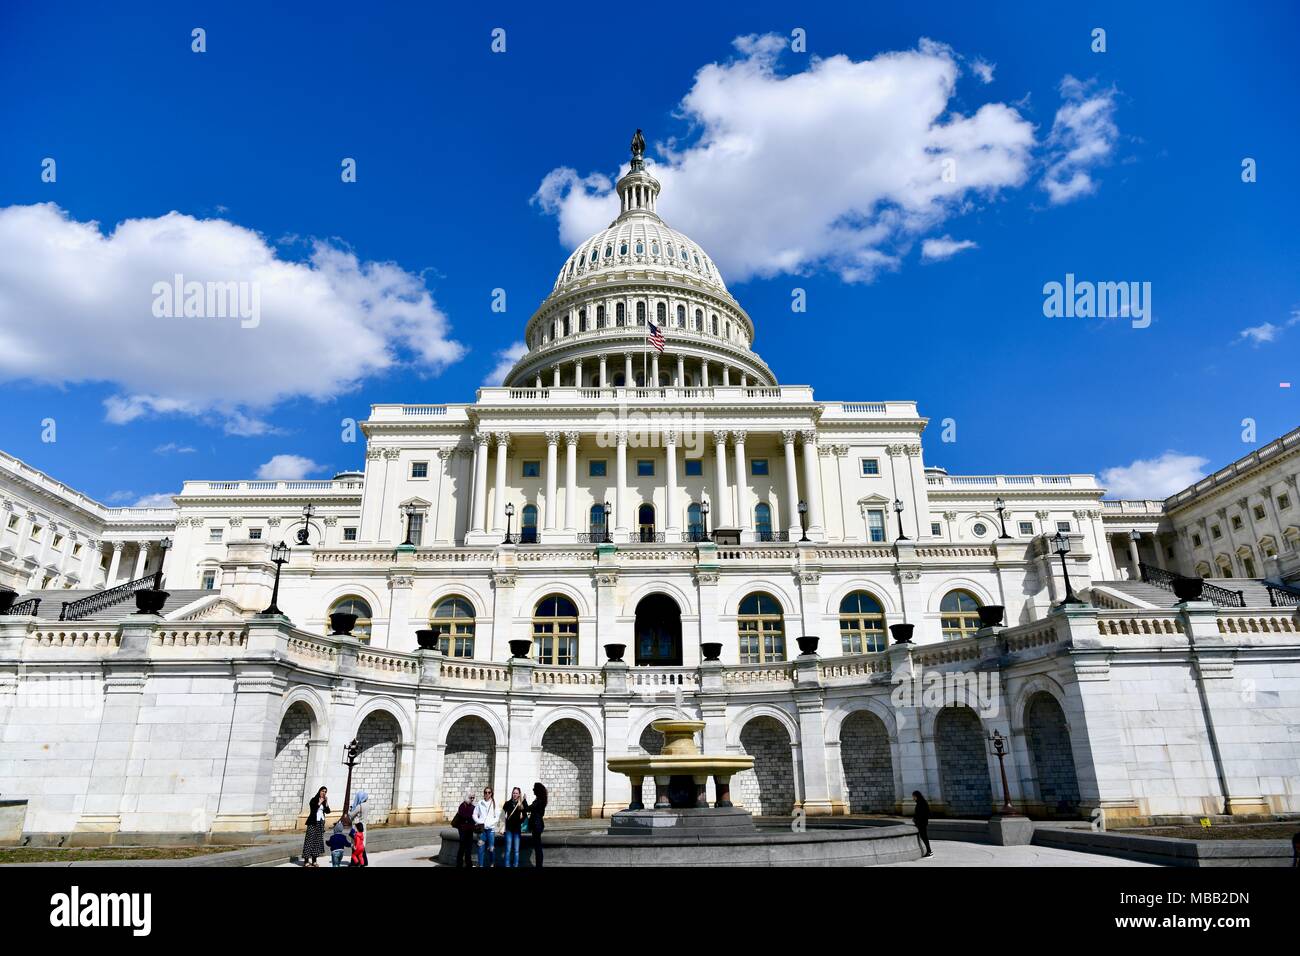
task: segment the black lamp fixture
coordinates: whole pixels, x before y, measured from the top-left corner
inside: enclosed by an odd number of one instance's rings
[[[413,518],[418,509],[413,503],[408,503],[401,506],[401,510],[406,520],[406,532],[403,546],[409,546],[414,547],[414,543],[412,538],[413,530]]]
[[[996,510],[999,516],[1001,529],[1000,539],[1006,539],[1010,538],[1006,531],[1005,516],[1005,507],[1006,503],[1004,499],[999,496],[995,501]]]
[[[308,503],[303,509],[302,515],[303,523],[303,527],[296,533],[297,543],[301,545],[305,545],[309,543],[310,522],[315,513],[314,505]]]
[[[278,593],[282,566],[289,560],[290,547],[282,541],[271,548],[271,560],[276,565],[276,569],[272,596],[270,604],[261,613],[268,615],[278,615],[282,613],[278,607]]]
[[[1068,536],[1059,531],[1052,539],[1055,552],[1060,556],[1066,593],[1064,598],[1057,607],[1063,607],[1069,605],[1080,605],[1084,603],[1073,593],[1066,562],[1066,556],[1070,551],[1070,542]]]
[[[708,521],[710,510],[710,504],[707,500],[703,500],[700,507],[703,523],[703,532],[705,541],[709,538],[709,526]]]
[[[893,506],[898,518],[899,533],[896,541],[909,540],[904,533],[902,516],[904,509],[904,504],[901,499],[897,498],[893,501]]]
[[[610,532],[610,517],[612,510],[610,503],[606,500],[603,504],[603,528],[602,532],[603,538],[603,543],[608,543],[612,540]]]
[[[797,507],[800,516],[801,530],[801,543],[810,541],[807,535],[807,518],[808,506],[805,500],[799,500]]]
[[[510,543],[511,537],[511,533],[510,532],[512,519],[515,513],[515,509],[513,503],[507,503],[504,510],[507,518],[507,525],[504,543]]]
[[[153,588],[156,591],[162,591],[163,568],[166,559],[166,555],[173,545],[173,540],[169,537],[165,537],[160,541],[160,546],[162,553],[157,571],[155,572]]]

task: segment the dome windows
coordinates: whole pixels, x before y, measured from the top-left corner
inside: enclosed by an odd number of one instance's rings
[[[642,241],[638,240],[635,246],[635,255],[640,256],[644,254],[644,245]]]
[[[628,253],[628,246],[626,241],[622,241],[619,247],[619,253],[620,257],[625,257]]]
[[[679,328],[686,328],[686,310],[684,305],[679,304],[676,310],[677,324]]]
[[[593,247],[590,257],[590,262],[596,262],[598,257],[598,250]]]
[[[681,261],[689,263],[689,259],[687,251],[684,249],[682,249],[680,255]]]
[[[613,255],[613,245],[606,245],[604,252],[604,258],[611,258]]]
[[[671,259],[674,255],[673,243],[669,242],[666,246],[666,251],[667,257]]]
[[[651,252],[652,256],[657,257],[660,255],[660,247],[658,242],[654,241],[651,245]]]

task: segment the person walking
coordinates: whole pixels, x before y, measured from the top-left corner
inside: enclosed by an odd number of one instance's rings
[[[924,858],[928,858],[934,856],[928,836],[928,824],[930,817],[930,806],[920,791],[913,791],[913,796],[915,803],[915,807],[912,820],[917,830],[919,843],[923,844],[925,849]]]
[[[318,867],[317,858],[325,853],[324,836],[324,826],[325,818],[330,812],[327,800],[327,788],[322,786],[310,801],[304,842],[302,851],[303,865],[307,867]]]
[[[543,867],[543,856],[542,835],[545,827],[544,818],[548,798],[547,789],[541,782],[535,782],[533,789],[534,801],[526,805],[529,816],[529,831],[532,837],[533,853],[533,866],[539,868]]]
[[[484,787],[482,799],[474,806],[473,820],[478,838],[478,864],[480,868],[495,865],[494,845],[496,830],[500,817],[500,811],[495,802],[494,793],[491,787]]]
[[[349,816],[345,813],[335,825],[327,843],[331,857],[331,866],[335,868],[341,867],[344,850],[351,844],[346,830],[352,825]]]
[[[508,868],[518,868],[522,830],[528,807],[522,796],[520,788],[516,787],[512,790],[510,798],[502,807],[502,815],[504,819],[504,832],[505,848],[503,865]]]
[[[456,867],[472,868],[472,849],[474,842],[474,814],[475,810],[474,793],[469,791],[459,806],[451,822],[452,827],[457,830],[459,837],[459,845],[456,863]]]
[[[353,846],[351,860],[351,867],[368,867],[368,854],[366,850],[364,822],[358,821],[352,833]]]

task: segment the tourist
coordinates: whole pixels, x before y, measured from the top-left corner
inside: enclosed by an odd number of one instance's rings
[[[358,821],[351,834],[353,845],[351,860],[351,867],[363,867],[368,866],[368,855],[365,844],[365,828],[363,822]]]
[[[501,813],[495,802],[492,787],[484,787],[482,799],[474,806],[473,820],[478,838],[478,867],[495,866],[494,845],[496,830]]]
[[[471,848],[473,843],[475,825],[473,818],[475,808],[474,795],[471,790],[466,795],[451,822],[452,827],[457,830],[459,837],[459,846],[457,856],[456,867],[472,868]]]
[[[342,866],[342,858],[344,850],[351,844],[348,835],[345,831],[351,824],[349,816],[345,813],[334,826],[332,833],[328,841],[331,857],[331,866],[336,868]]]
[[[533,851],[533,866],[539,868],[543,867],[543,858],[542,835],[544,828],[544,815],[547,803],[547,789],[541,782],[535,782],[533,789],[535,798],[533,802],[527,805],[529,816],[529,831],[532,837]]]
[[[510,799],[503,806],[505,850],[503,866],[519,868],[519,854],[522,831],[528,806],[522,796],[520,788],[516,787],[512,790]]]
[[[1297,832],[1292,839],[1293,863],[1293,868],[1300,868],[1300,832]]]
[[[913,791],[913,796],[915,803],[915,808],[912,820],[917,830],[919,843],[924,845],[925,850],[924,858],[932,858],[933,854],[928,836],[928,824],[930,816],[930,806],[920,791]]]
[[[309,803],[306,832],[302,851],[303,865],[309,867],[317,867],[317,858],[325,853],[324,838],[324,823],[326,815],[331,812],[327,802],[327,788],[322,786]]]

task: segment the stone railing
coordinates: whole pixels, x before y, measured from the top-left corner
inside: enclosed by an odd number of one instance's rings
[[[628,670],[628,687],[635,692],[645,693],[664,689],[674,689],[693,690],[699,688],[699,671],[693,667],[633,667]]]
[[[604,672],[598,668],[560,667],[537,667],[532,674],[532,684],[536,687],[591,688],[597,691],[605,685]]]
[[[1184,623],[1178,611],[1156,610],[1104,610],[1097,613],[1097,625],[1099,634],[1104,637],[1118,637],[1142,635],[1170,635],[1183,634],[1185,630]]]
[[[159,647],[180,647],[184,648],[205,647],[244,648],[247,644],[247,626],[241,623],[218,623],[206,624],[198,623],[158,628],[153,634],[152,643]]]
[[[453,659],[444,659],[439,666],[439,676],[441,680],[457,684],[483,686],[508,684],[510,677],[509,665]]]
[[[1220,609],[1217,618],[1218,631],[1223,635],[1246,634],[1293,634],[1300,633],[1300,618],[1294,610],[1279,609],[1273,612],[1253,610]]]
[[[823,680],[851,682],[864,679],[868,680],[878,675],[889,675],[892,671],[891,662],[887,652],[877,652],[876,653],[827,658],[818,661],[819,674]]]
[[[753,687],[792,686],[795,678],[795,665],[791,662],[777,662],[768,664],[729,666],[723,669],[723,677],[724,687],[737,689]]]
[[[383,674],[407,677],[418,677],[420,670],[419,660],[414,655],[381,649],[360,648],[356,655],[358,668],[378,672]]]
[[[290,658],[310,666],[334,669],[337,653],[336,646],[331,642],[310,637],[301,634],[291,636],[288,640],[288,653]]]
[[[98,622],[82,625],[75,622],[61,623],[35,624],[29,631],[29,641],[37,648],[87,649],[105,653],[115,652],[120,646],[121,641],[120,626],[116,623]]]

